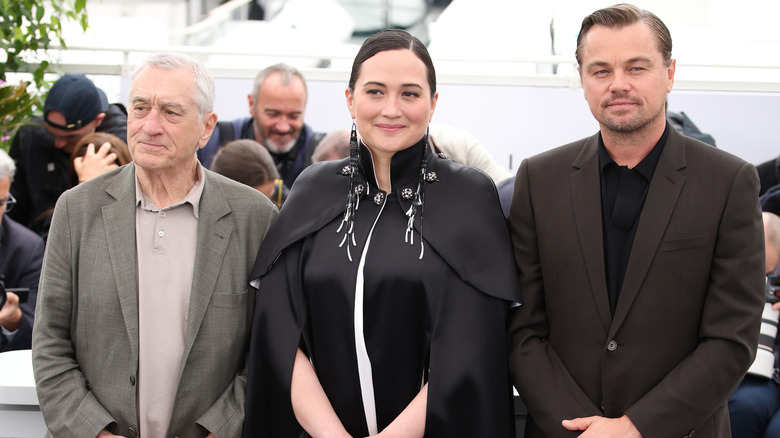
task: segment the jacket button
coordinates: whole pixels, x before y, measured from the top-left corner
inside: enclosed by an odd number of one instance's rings
[[[696,431],[692,430],[686,435],[686,438],[693,438],[695,436],[695,432]]]
[[[136,382],[136,380],[134,376],[130,376],[130,382],[131,386],[135,386]]]
[[[617,349],[618,345],[616,341],[614,340],[610,340],[607,346],[607,349],[610,351],[614,351]]]
[[[130,427],[129,426],[128,431],[131,437],[135,437],[138,435],[137,431],[134,427]]]

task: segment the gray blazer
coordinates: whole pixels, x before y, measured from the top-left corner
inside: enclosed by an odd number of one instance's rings
[[[597,135],[525,160],[518,171],[509,216],[524,305],[514,310],[510,323],[510,374],[530,414],[525,437],[577,437],[561,427],[561,420],[596,415],[615,417],[627,414],[645,437],[729,437],[729,421],[726,400],[741,380],[755,355],[764,296],[763,226],[758,200],[758,179],[754,166],[671,129],[654,173],[640,217],[615,314],[610,313],[605,273]]]
[[[137,436],[136,387],[139,348],[136,255],[134,165],[130,164],[101,176],[64,193],[57,202],[48,240],[41,278],[33,337],[33,365],[40,407],[51,437],[95,437],[103,427],[118,435]],[[168,435],[184,438],[205,436],[207,430],[219,438],[240,437],[243,422],[246,361],[255,298],[247,280],[263,237],[277,215],[276,207],[259,192],[204,169],[205,185],[200,203],[197,249],[187,331],[177,394]]]

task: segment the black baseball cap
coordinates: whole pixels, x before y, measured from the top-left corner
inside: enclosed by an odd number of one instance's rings
[[[108,107],[108,102],[105,93],[94,85],[92,81],[82,74],[66,74],[56,81],[49,92],[44,104],[44,120],[50,126],[64,130],[76,130],[93,121],[100,113],[104,113]],[[53,110],[62,113],[66,120],[65,125],[54,123],[48,120],[48,113]]]

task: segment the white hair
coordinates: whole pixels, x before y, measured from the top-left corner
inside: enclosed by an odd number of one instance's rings
[[[164,52],[151,55],[145,61],[132,75],[133,82],[139,73],[145,68],[149,66],[169,70],[174,70],[180,68],[186,68],[194,75],[197,92],[193,99],[199,108],[200,119],[213,110],[215,99],[215,88],[213,76],[201,63],[194,58],[185,54]]]
[[[13,180],[16,170],[14,161],[4,150],[0,149],[0,178],[10,177],[11,180]]]

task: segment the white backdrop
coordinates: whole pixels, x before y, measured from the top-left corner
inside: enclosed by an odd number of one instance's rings
[[[480,139],[501,164],[515,171],[523,158],[578,139],[596,132],[598,126],[590,113],[580,88],[562,88],[449,84],[439,84],[439,100],[433,121],[467,129]],[[755,164],[780,155],[780,94],[768,93],[762,94],[682,91],[673,91],[669,95],[669,110],[677,112],[684,111],[703,132],[711,134],[716,140],[717,146]],[[350,122],[344,96],[347,80],[346,76],[342,81],[308,81],[309,98],[305,119],[317,132],[349,126]],[[221,119],[226,120],[248,115],[247,94],[251,91],[251,79],[217,79],[217,96],[216,109]]]

